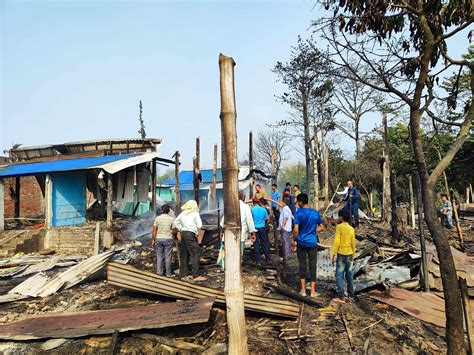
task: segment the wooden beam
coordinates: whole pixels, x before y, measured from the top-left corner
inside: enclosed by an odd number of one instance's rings
[[[4,224],[4,186],[3,179],[0,178],[0,230],[4,230],[5,225]]]
[[[156,186],[157,168],[156,159],[153,159],[151,169],[152,167],[151,176],[151,183],[152,201],[151,203],[152,207],[152,211],[153,217],[156,217],[156,209],[157,205],[156,192]]]
[[[106,230],[104,231],[103,246],[106,248],[110,248],[113,243],[113,234],[112,230],[113,222],[113,175],[109,173],[108,177],[107,186],[108,191],[107,192],[107,207],[106,226]]]
[[[389,223],[391,220],[390,207],[391,203],[390,190],[390,167],[389,156],[388,143],[387,120],[387,114],[383,112],[382,123],[383,152],[384,163],[383,164],[383,183],[382,206],[382,218],[385,222]]]
[[[416,223],[415,216],[415,205],[414,200],[413,183],[413,179],[412,175],[410,175],[408,176],[409,184],[410,204],[410,224],[412,228],[415,228]]]
[[[417,196],[417,203],[418,221],[419,227],[420,245],[422,261],[421,265],[422,273],[422,278],[421,283],[423,291],[429,292],[428,267],[425,242],[424,231],[423,205],[422,197],[421,184],[420,179],[417,173],[415,180]]]
[[[175,154],[175,202],[175,206],[174,211],[176,216],[178,216],[180,208],[180,200],[179,179],[179,175],[180,155],[179,151],[176,151]]]
[[[45,227],[48,228],[52,227],[52,193],[53,185],[52,176],[48,174],[45,179]]]
[[[236,121],[236,110],[234,80],[234,69],[235,63],[233,58],[219,54],[221,108],[220,112],[222,145],[222,161],[221,165],[223,176],[225,215],[224,235],[225,243],[225,288],[227,321],[229,333],[229,354],[248,354],[247,335],[244,308],[244,292],[241,271],[241,235],[241,221],[238,194],[239,185],[238,178],[237,142]]]
[[[216,189],[217,177],[217,164],[218,152],[218,148],[217,144],[214,145],[213,166],[213,171],[211,189],[211,202],[209,205],[211,210],[215,210],[217,207],[217,193]]]
[[[199,190],[200,192],[200,183],[199,179],[200,165],[200,139],[198,136],[196,139],[196,154],[193,163],[194,176],[193,180],[194,184],[194,197],[195,201],[199,204],[200,196]]]
[[[314,186],[313,207],[317,210],[319,211],[319,184],[318,163],[318,159],[319,155],[318,150],[318,143],[317,126],[315,123],[314,127],[313,138],[313,172]]]
[[[20,216],[20,200],[21,188],[21,184],[20,177],[15,177],[15,197],[16,197],[14,202],[14,216],[15,218],[19,218]]]
[[[466,327],[468,343],[468,354],[471,355],[474,353],[474,335],[473,322],[470,304],[470,301],[468,293],[468,289],[466,279],[462,278],[459,278],[459,283],[461,294],[463,306],[465,323]]]
[[[250,173],[249,188],[249,196],[247,197],[252,198],[254,195],[254,183],[253,172],[252,172],[254,168],[253,147],[253,134],[251,130],[249,133],[249,149],[248,153],[249,157],[249,169]]]

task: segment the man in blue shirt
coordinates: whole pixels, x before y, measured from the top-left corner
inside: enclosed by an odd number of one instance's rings
[[[259,263],[261,262],[261,251],[263,251],[267,263],[271,263],[270,248],[267,230],[266,223],[268,220],[268,213],[266,209],[261,206],[261,200],[255,197],[252,200],[254,206],[252,209],[252,214],[256,231],[256,237],[254,241],[254,250],[256,262]]]
[[[358,202],[360,195],[359,191],[354,187],[352,181],[348,181],[347,183],[347,187],[348,189],[344,199],[346,202],[344,209],[345,210],[349,211],[352,217],[351,223],[354,227],[358,227],[359,223],[359,207]]]
[[[316,297],[317,295],[315,288],[316,286],[316,269],[318,242],[317,232],[324,230],[322,219],[320,213],[308,206],[308,194],[302,193],[297,196],[297,201],[299,208],[294,218],[294,228],[293,232],[294,238],[297,244],[297,257],[299,265],[300,289],[300,294],[306,297],[307,258],[309,263],[310,279],[311,297]]]
[[[279,214],[280,216],[279,207],[277,203],[278,202],[280,202],[280,193],[277,188],[277,186],[276,184],[272,184],[272,192],[271,199],[277,202],[272,202],[271,205],[274,216],[276,221],[279,221]]]

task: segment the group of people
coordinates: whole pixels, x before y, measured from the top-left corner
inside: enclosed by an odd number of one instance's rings
[[[310,296],[317,297],[316,286],[316,259],[318,250],[328,248],[319,243],[318,235],[324,228],[320,212],[310,207],[308,195],[300,191],[298,186],[287,183],[281,195],[276,184],[272,185],[271,198],[258,183],[255,187],[255,194],[247,201],[245,191],[239,191],[239,203],[241,219],[241,253],[248,242],[253,245],[255,262],[261,264],[264,257],[264,263],[272,263],[268,233],[271,212],[277,221],[282,241],[283,258],[286,262],[291,256],[292,252],[296,251],[299,268],[300,294],[306,296],[306,282],[309,268]],[[174,239],[179,235],[180,278],[198,281],[206,279],[199,272],[199,263],[201,252],[197,237],[202,225],[196,201],[191,200],[182,206],[182,212],[175,218],[170,215],[170,208],[166,204],[162,208],[162,214],[155,219],[152,232],[152,246],[156,247],[157,259],[157,274],[172,277],[171,260]],[[336,267],[336,281],[338,289],[339,300],[344,301],[344,279],[346,280],[349,297],[353,297],[352,266],[355,250],[355,233],[351,223],[351,216],[357,215],[352,209],[357,206],[358,192],[349,181],[347,195],[349,211],[345,208],[339,212],[339,222],[332,251],[333,261]],[[191,271],[188,270],[191,263]],[[220,225],[224,226],[223,220]]]

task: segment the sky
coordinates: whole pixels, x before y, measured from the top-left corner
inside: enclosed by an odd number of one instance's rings
[[[138,1],[87,0],[81,1],[22,1],[0,0],[1,59],[0,66],[0,150],[9,149],[15,142],[26,146],[112,138],[139,138],[138,105],[142,99],[146,136],[165,140],[159,154],[169,159],[177,149],[181,152],[183,169],[191,169],[196,137],[201,138],[201,168],[212,167],[213,145],[220,142],[220,110],[218,53],[233,57],[236,62],[235,79],[237,110],[238,153],[240,158],[244,157],[248,148],[248,132],[268,129],[265,124],[288,118],[288,108],[274,99],[283,89],[271,71],[277,61],[288,60],[291,46],[296,44],[298,34],[307,37],[311,34],[310,22],[318,17],[318,7],[314,8],[314,1],[303,0],[273,1]],[[378,117],[364,123],[363,130],[370,130],[378,121]],[[341,137],[341,146],[352,147],[347,138]],[[290,155],[293,160],[302,159],[296,153]]]

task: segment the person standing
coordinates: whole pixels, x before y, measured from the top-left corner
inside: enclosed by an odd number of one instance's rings
[[[442,220],[442,224],[446,227],[450,229],[453,227],[453,221],[452,216],[453,212],[452,205],[448,198],[447,194],[443,194],[441,195],[442,201],[442,203],[440,211],[443,217]]]
[[[353,186],[353,181],[347,181],[347,190],[346,194],[344,198],[345,203],[344,210],[348,211],[352,217],[351,223],[354,227],[358,227],[359,223],[359,200],[360,194],[358,190]]]
[[[285,262],[289,259],[291,255],[291,236],[293,219],[293,215],[291,210],[289,206],[290,202],[289,197],[284,197],[281,204],[282,208],[279,218],[279,228],[282,232],[283,250],[283,255]]]
[[[201,249],[198,243],[197,236],[198,231],[202,228],[202,223],[198,210],[199,212],[198,206],[195,200],[190,200],[182,206],[182,211],[173,223],[173,227],[179,231],[181,235],[180,248],[179,247],[180,257],[180,277],[183,278],[188,276],[189,270],[189,263],[191,260],[191,275],[195,281],[202,281],[206,279],[198,275],[199,269],[199,264],[201,253]]]
[[[332,248],[332,261],[336,266],[336,282],[338,294],[337,302],[344,302],[345,294],[344,279],[346,280],[349,299],[354,297],[353,274],[353,258],[355,254],[356,245],[354,228],[349,224],[350,218],[350,213],[346,210],[341,210],[337,213],[339,217],[336,229],[334,244]]]
[[[267,193],[262,187],[260,184],[256,184],[255,187],[255,193],[253,197],[255,198],[255,197],[261,200],[263,197],[263,199],[268,198],[268,194]]]
[[[272,210],[275,217],[275,221],[279,221],[279,214],[280,216],[279,206],[278,202],[280,202],[280,192],[278,191],[277,184],[272,184],[272,193],[271,198],[273,201],[271,204]]]
[[[254,247],[255,259],[257,263],[261,263],[261,250],[263,251],[267,263],[271,262],[270,248],[267,230],[266,224],[268,221],[268,213],[266,209],[261,206],[261,202],[259,198],[254,197],[252,201],[254,205],[252,209],[252,214],[254,223],[256,230],[256,237],[254,243]]]
[[[171,264],[172,262],[172,255],[174,240],[173,241],[172,226],[174,221],[174,217],[170,216],[170,207],[166,204],[162,206],[162,214],[155,219],[152,229],[152,247],[156,247],[157,263],[157,274],[162,276],[166,272],[167,278],[172,276]]]
[[[300,207],[294,217],[294,227],[293,232],[294,238],[297,244],[297,255],[299,266],[300,288],[300,293],[302,296],[306,296],[306,288],[307,266],[309,264],[311,297],[315,297],[319,294],[316,293],[316,261],[318,246],[318,239],[317,232],[324,230],[323,222],[320,213],[308,206],[308,195],[304,193],[300,193],[297,198],[297,202]]]

